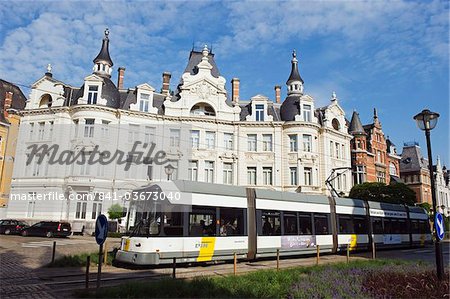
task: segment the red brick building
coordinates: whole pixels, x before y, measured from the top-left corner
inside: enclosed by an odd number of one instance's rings
[[[382,182],[388,184],[393,180],[399,180],[399,162],[401,158],[397,154],[395,146],[383,133],[381,123],[378,118],[376,110],[374,108],[373,124],[362,125],[358,112],[354,111],[352,117],[349,127],[349,133],[354,136],[351,142],[351,150],[353,181],[354,185],[366,182]]]

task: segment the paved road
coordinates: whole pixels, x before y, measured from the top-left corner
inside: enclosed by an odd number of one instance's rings
[[[98,248],[92,237],[85,237],[77,236],[69,238],[58,239],[12,236],[0,236],[0,298],[57,298],[71,293],[63,294],[65,281],[79,282],[75,287],[83,287],[84,276],[84,268],[58,269],[41,268],[50,261],[53,241],[57,241],[57,255],[70,254],[85,252],[95,252]],[[109,284],[114,284],[133,275],[133,279],[158,277],[171,274],[171,268],[152,268],[138,271],[111,267],[105,267],[103,277],[107,279]],[[431,264],[435,263],[434,246],[428,246],[423,248],[388,250],[381,250],[377,252],[377,258],[383,258],[415,260],[419,259]],[[223,264],[203,266],[181,267],[177,269],[177,277],[192,277],[202,275],[224,275],[233,273],[233,264]],[[264,269],[274,269],[276,265],[276,260],[264,260],[253,263],[242,261],[238,264],[238,272],[242,273]],[[296,266],[305,266],[315,264],[315,257],[304,258],[297,258],[281,259],[280,264],[281,268]],[[345,255],[326,255],[321,257],[321,263],[345,261]],[[443,243],[444,258],[448,267],[450,260],[450,242]],[[362,259],[371,256],[367,251],[360,253],[351,253],[351,259]],[[95,269],[91,269],[91,280],[95,281]],[[116,238],[114,246],[118,246],[120,240]],[[111,238],[109,248],[113,247]]]

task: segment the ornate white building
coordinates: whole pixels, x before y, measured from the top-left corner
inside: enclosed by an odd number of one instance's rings
[[[239,99],[239,78],[232,79],[232,96],[227,98],[226,79],[220,75],[214,56],[206,47],[201,51],[191,51],[187,66],[175,91],[169,92],[170,73],[164,72],[161,92],[146,83],[127,89],[123,87],[124,68],[119,68],[117,86],[111,80],[113,63],[109,54],[109,32],[105,31],[101,52],[94,60],[93,73],[84,78],[84,83],[79,89],[54,79],[50,67],[45,75],[34,83],[22,120],[11,192],[22,196],[27,195],[29,200],[10,200],[7,217],[26,219],[61,219],[73,222],[91,223],[101,211],[105,214],[112,201],[101,200],[101,194],[107,193],[119,199],[131,189],[159,179],[188,179],[223,184],[231,184],[297,192],[327,193],[325,181],[334,168],[351,167],[349,134],[344,113],[334,93],[330,103],[324,107],[316,107],[312,97],[304,93],[304,82],[298,71],[298,61],[294,50],[291,63],[292,67],[287,84],[287,98],[281,103],[281,86],[275,86],[275,102],[262,95],[256,95],[248,100]],[[132,155],[126,156],[131,168],[127,171],[115,163],[105,165],[76,163],[69,165],[49,164],[50,154],[45,155],[41,164],[34,161],[27,163],[31,145],[59,144],[59,151],[73,151],[85,155],[93,151],[96,145],[103,149],[129,151],[135,141],[151,142],[154,139],[166,152],[174,173],[167,172],[167,165],[153,165],[151,160],[136,164]],[[339,192],[348,193],[352,186],[351,174],[347,171],[336,179],[333,184]],[[40,200],[39,194],[62,194],[60,201]],[[189,153],[183,152],[183,146],[176,148],[184,137],[190,140]],[[83,199],[67,200],[73,194],[91,195],[94,200]]]

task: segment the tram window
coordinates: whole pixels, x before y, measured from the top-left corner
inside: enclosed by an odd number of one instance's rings
[[[286,212],[284,212],[284,234],[287,235],[296,235],[298,234],[297,221],[297,217],[296,213]]]
[[[301,213],[299,215],[299,222],[300,230],[299,234],[302,235],[312,235],[312,221],[311,214],[307,214]]]
[[[194,211],[189,214],[189,236],[216,236],[216,228],[215,209],[205,209],[200,211]]]
[[[339,233],[349,234],[354,233],[354,227],[351,215],[338,215],[339,231]]]
[[[384,233],[387,234],[391,234],[392,232],[391,220],[387,218],[385,218],[383,219],[384,227]]]
[[[354,228],[354,232],[357,234],[368,234],[366,218],[361,216],[354,216],[353,219]]]
[[[427,221],[423,220],[419,220],[419,229],[421,234],[428,233],[430,233],[430,227]]]
[[[382,220],[381,218],[372,218],[372,222],[373,232],[375,234],[382,234],[384,233],[383,229],[383,225]]]
[[[419,221],[417,220],[411,220],[410,225],[411,223],[411,233],[416,234],[420,233],[419,225]]]
[[[396,219],[391,219],[391,233],[394,234],[399,234],[401,233],[401,229],[399,223],[400,222]]]
[[[220,227],[219,231],[221,236],[240,236],[244,235],[244,209],[232,208],[220,208]]]
[[[262,235],[265,236],[277,235],[281,235],[281,231],[280,214],[279,212],[271,211],[262,211]]]
[[[183,213],[179,212],[166,212],[164,215],[164,234],[167,236],[183,236]]]
[[[314,214],[314,218],[315,234],[318,235],[324,235],[329,234],[329,226],[328,215],[324,214]]]
[[[398,225],[399,233],[404,234],[408,233],[407,232],[406,220],[402,219],[398,219]]]

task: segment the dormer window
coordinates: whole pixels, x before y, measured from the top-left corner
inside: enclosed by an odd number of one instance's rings
[[[98,86],[89,86],[88,89],[88,104],[94,104],[94,106],[97,102],[98,90]]]
[[[311,105],[304,104],[303,107],[303,120],[307,122],[311,122]]]
[[[255,111],[256,121],[264,121],[264,105],[262,104],[258,104],[256,105],[255,106]]]
[[[191,108],[190,114],[196,116],[214,116],[216,115],[213,107],[206,103],[198,103]]]
[[[150,99],[150,95],[148,94],[141,94],[140,97],[139,110],[143,112],[147,112],[149,111]]]

